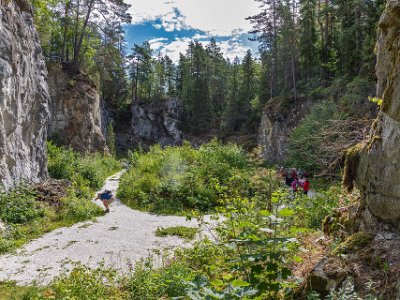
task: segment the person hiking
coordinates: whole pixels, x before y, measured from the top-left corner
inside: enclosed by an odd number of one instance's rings
[[[294,179],[291,184],[292,191],[295,193],[298,191],[299,183],[297,179]]]
[[[285,175],[285,184],[289,187],[291,186],[291,182],[292,182],[290,173],[287,169]]]
[[[104,203],[103,204],[105,207],[106,208],[105,213],[109,213],[110,212],[109,205],[115,200],[113,195],[111,191],[107,190],[105,190],[102,192],[97,194],[97,196],[95,200],[99,199],[100,200]]]
[[[305,180],[303,186],[303,190],[305,195],[308,195],[309,187],[309,182],[308,177],[305,177]]]

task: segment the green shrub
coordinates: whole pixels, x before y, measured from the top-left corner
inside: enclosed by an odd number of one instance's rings
[[[297,195],[296,199],[292,204],[296,213],[296,219],[298,226],[301,226],[305,228],[316,229],[321,229],[324,218],[330,214],[331,214],[332,210],[340,205],[339,203],[340,195],[340,189],[333,188],[328,191],[319,192],[311,197],[303,195]]]
[[[14,248],[15,244],[13,240],[5,239],[0,237],[0,253],[4,253]]]
[[[60,147],[58,147],[51,142],[47,142],[48,158],[48,170],[50,178],[61,179],[65,179],[72,180],[74,177],[76,172],[77,166],[78,161],[77,156],[72,149],[68,149]]]
[[[189,284],[186,280],[193,278],[193,271],[188,265],[175,260],[166,267],[159,269],[153,269],[152,266],[144,263],[138,263],[128,282],[128,288],[130,295],[130,299],[135,300],[156,300],[165,298],[180,297],[184,296]]]
[[[21,185],[16,188],[6,193],[0,193],[0,219],[8,223],[17,224],[24,224],[29,222],[33,220],[44,216],[44,211],[36,201],[35,203],[35,195],[32,189],[24,185]]]
[[[73,195],[69,195],[71,196],[62,199],[62,206],[60,212],[60,217],[62,220],[78,222],[83,221],[102,215],[103,210],[100,208],[89,199],[79,198]]]
[[[72,271],[69,275],[64,274],[47,287],[29,295],[31,300],[54,299],[64,299],[79,300],[83,299],[88,300],[115,300],[128,299],[127,294],[122,287],[117,271],[102,267],[92,269],[79,265],[72,270]]]
[[[51,142],[48,142],[48,170],[50,177],[57,179],[66,179],[75,182],[79,191],[86,195],[85,187],[88,186],[93,190],[100,189],[102,186],[106,178],[121,169],[121,163],[112,156],[103,155],[99,153],[87,154],[83,154],[75,153],[73,150],[62,147],[58,147]]]
[[[251,167],[243,150],[235,145],[223,145],[216,140],[197,149],[187,144],[181,147],[169,147],[162,149],[158,146],[152,147],[148,153],[130,153],[130,160],[131,169],[121,177],[118,197],[130,207],[166,213],[176,213],[186,209],[197,209],[203,211],[207,211],[218,205],[218,202],[223,191],[232,188],[236,188],[232,183],[236,177],[236,183],[242,187],[248,185],[244,190],[245,194],[250,191],[249,180],[244,174]],[[246,182],[246,184],[237,182],[239,181]]]

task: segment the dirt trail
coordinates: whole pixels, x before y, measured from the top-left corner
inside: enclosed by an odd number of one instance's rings
[[[14,253],[0,256],[0,281],[11,280],[15,281],[20,285],[27,285],[35,282],[40,285],[47,284],[61,273],[65,268],[70,269],[74,262],[79,262],[90,267],[96,267],[102,263],[124,272],[129,271],[137,260],[153,255],[157,250],[170,249],[177,247],[186,247],[190,245],[182,239],[175,237],[155,237],[155,230],[159,227],[164,227],[180,225],[194,227],[198,225],[196,221],[188,221],[183,217],[154,215],[133,210],[123,204],[117,199],[111,206],[111,212],[93,221],[79,223],[67,228],[61,228],[47,234],[29,243]],[[106,189],[111,190],[115,193],[118,187],[119,179],[123,171],[108,178],[102,190]],[[102,202],[95,202],[102,207]],[[208,234],[205,230],[200,234]]]

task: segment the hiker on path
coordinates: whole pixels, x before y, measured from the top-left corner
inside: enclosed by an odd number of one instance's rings
[[[106,208],[105,213],[109,213],[110,212],[109,205],[115,200],[114,196],[111,191],[108,190],[104,190],[103,192],[97,194],[97,196],[95,200],[99,199],[100,200],[104,203],[103,204],[105,207]]]
[[[305,195],[308,195],[309,187],[309,182],[308,177],[305,177],[305,181],[303,185],[303,190]]]
[[[295,193],[298,191],[299,183],[297,179],[294,179],[291,184],[292,191]]]

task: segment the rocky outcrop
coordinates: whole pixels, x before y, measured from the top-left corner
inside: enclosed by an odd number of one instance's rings
[[[372,129],[370,139],[356,154],[352,153],[347,159],[348,172],[346,174],[346,183],[354,180],[361,193],[363,206],[365,207],[364,218],[366,229],[373,230],[372,219],[377,219],[400,229],[400,33],[400,0],[389,0],[385,11],[380,21],[377,48],[377,62],[376,71],[378,79],[377,95],[383,99],[382,109]]]
[[[42,54],[39,38],[33,24],[30,5],[24,0],[0,2],[0,180],[6,189],[23,180],[30,182],[38,182],[47,178],[46,155],[46,140],[47,134],[46,125],[48,118],[48,103],[49,97],[46,79],[47,71]]]
[[[287,142],[290,134],[300,121],[309,111],[309,103],[310,102],[298,99],[296,102],[294,99],[286,100],[280,97],[269,99],[263,111],[258,136],[258,144],[261,149],[261,154],[263,158],[270,163],[276,163],[281,164],[285,161],[286,157]]]
[[[183,138],[183,134],[181,130],[181,126],[184,116],[184,108],[182,102],[178,99],[170,99],[160,100],[149,102],[136,102],[131,105],[130,127],[123,130],[117,130],[117,143],[121,149],[130,149],[140,147],[145,149],[154,144],[159,144],[162,146],[173,146],[182,144]],[[117,128],[121,129],[124,124],[120,124]]]
[[[89,78],[84,74],[70,75],[68,72],[56,67],[49,72],[49,77],[48,81],[51,98],[50,105],[49,137],[55,139],[60,143],[81,152],[85,152],[106,151],[107,147],[102,128],[102,111],[100,103],[101,99],[99,94],[96,88]]]

